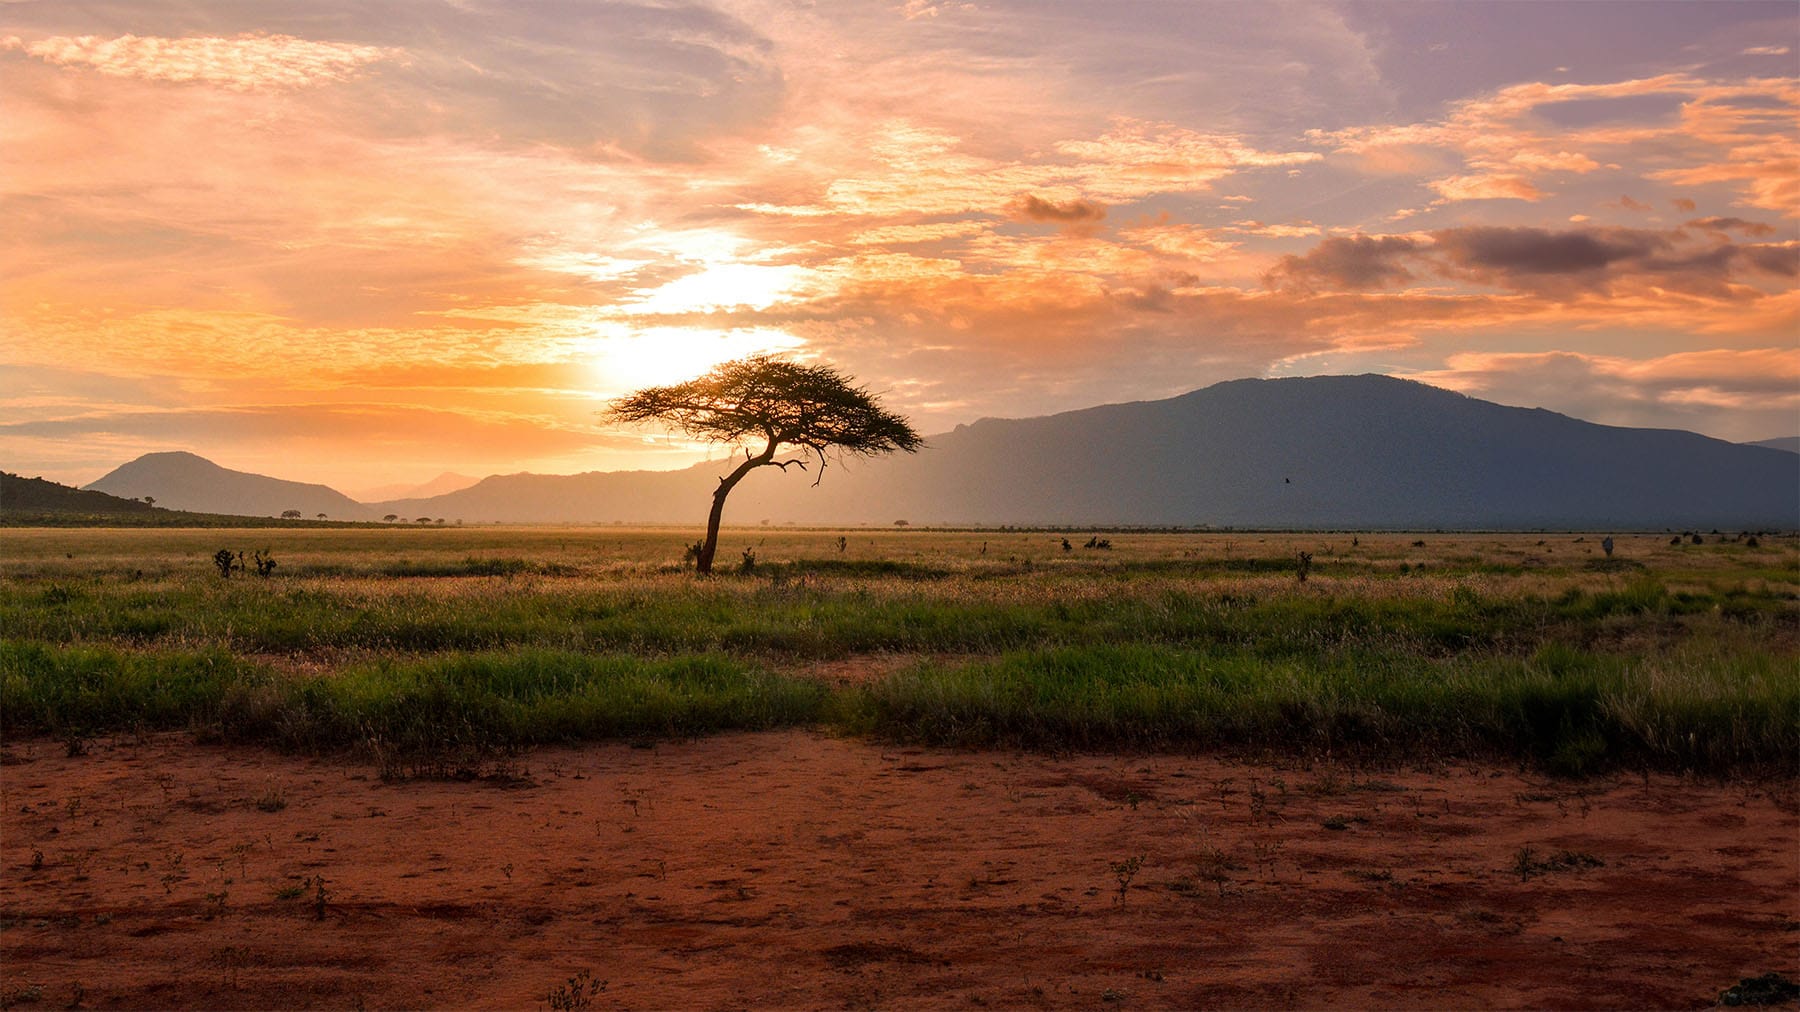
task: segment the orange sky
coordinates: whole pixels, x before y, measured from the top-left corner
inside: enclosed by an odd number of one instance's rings
[[[189,449],[229,466],[360,490],[439,474],[675,467],[700,455],[653,433],[608,429],[596,413],[611,397],[753,351],[829,361],[863,380],[929,433],[970,420],[1172,395],[1226,378],[1379,371],[1614,424],[1683,427],[1734,440],[1800,434],[1800,79],[1800,23],[1791,4],[1625,4],[785,3],[750,0],[697,5],[477,2],[260,5],[218,2],[0,3],[0,370],[0,467],[79,484],[147,450]]]

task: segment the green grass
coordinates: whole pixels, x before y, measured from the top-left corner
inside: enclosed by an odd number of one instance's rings
[[[1143,645],[1061,648],[960,663],[926,662],[869,684],[829,690],[823,682],[782,675],[725,655],[689,655],[660,659],[533,650],[367,661],[328,676],[290,676],[217,650],[133,652],[112,648],[0,643],[0,724],[8,734],[40,731],[72,738],[118,730],[188,728],[234,740],[313,750],[373,747],[404,753],[525,746],[625,737],[673,737],[823,723],[844,731],[931,744],[1061,750],[1229,747],[1363,758],[1525,757],[1557,773],[1578,774],[1623,764],[1679,769],[1790,768],[1800,756],[1800,691],[1788,659],[1761,652],[1713,658],[1694,648],[1653,663],[1551,646],[1526,659],[1494,657],[1404,658],[1351,650],[1273,663],[1250,651],[1194,651]]]
[[[42,732],[68,737],[135,729],[193,729],[232,740],[265,741],[291,748],[342,749],[371,744],[407,752],[474,747],[510,747],[622,737],[683,737],[727,730],[755,730],[813,722],[822,714],[826,691],[819,682],[781,676],[742,661],[714,655],[651,659],[531,650],[410,659],[378,658],[327,676],[294,676],[215,650],[134,652],[105,647],[56,647],[0,641],[0,727],[8,734]]]
[[[541,580],[568,574],[530,570],[522,560],[499,558],[390,567],[356,579],[255,579],[9,581],[0,587],[0,627],[16,638],[55,643],[105,642],[141,646],[205,643],[254,654],[339,650],[432,652],[524,647],[631,652],[739,652],[823,659],[876,651],[990,653],[1036,646],[1142,643],[1195,646],[1248,646],[1269,659],[1311,654],[1325,647],[1365,646],[1424,653],[1481,649],[1523,654],[1547,643],[1589,644],[1629,624],[1642,635],[1684,639],[1698,630],[1760,629],[1791,637],[1800,627],[1794,592],[1774,582],[1704,591],[1671,590],[1657,578],[1640,576],[1609,589],[1483,590],[1458,583],[1442,594],[1390,586],[1340,593],[1319,579],[1302,587],[1271,581],[1251,586],[1141,577],[1129,571],[1092,576],[1002,577],[942,579],[832,577],[808,583],[732,578],[701,582],[680,574],[619,579]]]
[[[854,730],[937,744],[1066,749],[1229,747],[1352,757],[1508,756],[1529,758],[1556,772],[1581,773],[1624,763],[1667,768],[1783,767],[1800,760],[1800,690],[1789,659],[1752,651],[1718,659],[1694,649],[1653,661],[1548,646],[1530,657],[1460,656],[1436,659],[1344,650],[1274,663],[1249,651],[1197,651],[1136,645],[1023,652],[965,664],[927,663],[844,695],[839,720]]]
[[[1800,664],[1800,541],[1767,536],[1761,545],[1667,546],[1664,536],[1619,536],[1619,566],[1568,536],[1430,535],[1423,549],[1406,535],[1210,535],[1113,532],[1114,552],[1061,552],[1060,536],[1039,532],[728,531],[722,552],[746,543],[758,550],[757,574],[699,580],[679,567],[688,531],[544,528],[506,530],[0,531],[0,730],[75,736],[136,728],[177,728],[304,749],[496,747],[810,724],[912,741],[1053,749],[1238,748],[1352,756],[1504,756],[1571,773],[1620,764],[1710,770],[1793,767],[1800,713],[1791,676]],[[280,564],[273,576],[220,578],[208,560],[218,548],[271,550]],[[802,676],[820,660],[855,665],[864,657],[895,673],[868,685],[831,688]],[[1294,578],[1300,550],[1316,555],[1307,583]]]

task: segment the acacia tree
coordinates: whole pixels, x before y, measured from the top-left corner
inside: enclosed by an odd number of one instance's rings
[[[873,456],[899,450],[915,452],[924,441],[903,417],[883,408],[870,393],[830,366],[798,364],[761,355],[722,364],[704,376],[676,385],[646,388],[613,403],[609,417],[627,423],[661,422],[695,439],[743,447],[744,459],[715,488],[705,537],[696,554],[697,573],[710,574],[724,505],[732,489],[753,470],[763,466],[808,468],[809,461],[818,464],[814,485],[820,483],[829,458],[842,455]],[[801,451],[798,457],[776,459],[785,449]]]

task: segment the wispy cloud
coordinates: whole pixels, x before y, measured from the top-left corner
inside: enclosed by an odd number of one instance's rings
[[[404,51],[399,48],[308,40],[287,35],[246,34],[228,38],[207,36],[171,38],[126,35],[109,38],[94,36],[57,36],[26,42],[14,35],[0,42],[0,47],[18,50],[57,66],[90,69],[106,75],[158,81],[211,84],[235,90],[294,88],[346,80],[378,61],[405,59]]]
[[[1640,150],[1656,150],[1656,161],[1677,166],[1652,170],[1647,177],[1693,187],[1711,182],[1737,182],[1748,206],[1800,215],[1795,191],[1800,141],[1790,126],[1800,109],[1800,88],[1792,78],[1715,81],[1680,73],[1602,84],[1524,83],[1458,103],[1444,118],[1433,121],[1313,132],[1313,139],[1333,146],[1337,155],[1368,171],[1413,174],[1443,158],[1454,159],[1465,170],[1431,179],[1426,183],[1444,201],[1503,199],[1537,201],[1565,179],[1601,171]],[[1675,99],[1679,114],[1664,118],[1626,118],[1558,128],[1544,118],[1545,111],[1573,104],[1628,103],[1649,98]]]

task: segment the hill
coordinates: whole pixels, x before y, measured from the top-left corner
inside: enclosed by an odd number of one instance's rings
[[[1230,381],[1166,400],[1115,404],[1027,420],[986,419],[930,438],[924,452],[831,467],[819,487],[799,475],[759,472],[738,488],[727,507],[727,522],[1022,524],[1027,525],[1153,525],[1315,528],[1633,529],[1794,527],[1800,524],[1800,459],[1776,449],[1738,445],[1683,431],[1605,427],[1544,410],[1507,407],[1410,381],[1374,375]],[[378,504],[371,511],[517,522],[702,521],[719,462],[679,471],[495,476],[454,494]]]
[[[0,514],[83,514],[133,516],[150,514],[155,511],[155,506],[140,501],[122,498],[97,491],[84,491],[40,478],[28,478],[0,471]]]
[[[1744,445],[1748,445],[1778,449],[1796,453],[1800,453],[1800,436],[1786,436],[1751,442]]]
[[[39,478],[25,478],[0,471],[0,527],[229,528],[310,528],[381,525],[311,520],[289,520],[172,510],[95,491],[77,489]]]
[[[118,468],[84,488],[125,497],[153,496],[159,505],[172,509],[243,516],[278,516],[287,510],[298,510],[304,518],[312,519],[321,513],[332,519],[369,519],[372,513],[352,499],[324,485],[290,481],[225,468],[195,454],[184,452],[148,453]]]

